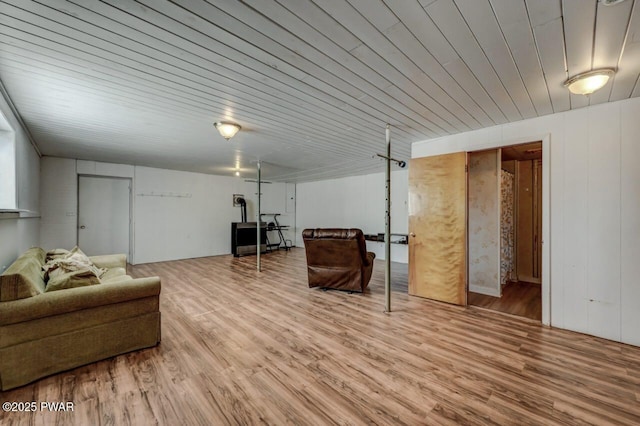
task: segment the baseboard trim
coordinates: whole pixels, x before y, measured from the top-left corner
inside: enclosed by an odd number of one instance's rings
[[[522,281],[537,284],[541,284],[541,278],[536,278],[529,276],[523,276],[519,275],[518,277],[518,281]]]

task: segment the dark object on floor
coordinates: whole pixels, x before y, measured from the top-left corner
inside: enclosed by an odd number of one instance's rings
[[[308,279],[309,287],[319,287],[361,292],[366,288],[371,277],[375,254],[367,251],[363,232],[359,229],[305,229],[302,233],[305,246],[308,270]]]
[[[231,222],[231,253],[236,257],[248,255],[253,255],[257,254],[257,235],[256,222]],[[265,222],[261,222],[261,234],[260,238],[261,242],[260,247],[261,253],[267,253],[267,230]]]

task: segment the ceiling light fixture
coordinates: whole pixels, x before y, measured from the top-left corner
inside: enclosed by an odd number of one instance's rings
[[[603,87],[607,83],[609,79],[615,72],[613,69],[598,69],[579,74],[572,77],[565,81],[564,86],[567,87],[570,92],[574,94],[589,95]]]
[[[221,136],[227,140],[231,139],[241,128],[241,126],[237,124],[229,122],[215,122],[214,125],[221,135]]]

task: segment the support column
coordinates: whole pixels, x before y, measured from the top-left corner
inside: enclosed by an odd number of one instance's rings
[[[260,161],[257,161],[257,208],[256,215],[257,243],[256,247],[257,271],[261,273],[261,215],[260,217],[261,209],[261,166]]]
[[[386,159],[386,202],[385,225],[385,308],[385,312],[391,312],[391,299],[390,295],[391,275],[391,245],[390,238],[391,216],[391,149],[390,128],[390,124],[386,124],[386,146],[387,144]]]

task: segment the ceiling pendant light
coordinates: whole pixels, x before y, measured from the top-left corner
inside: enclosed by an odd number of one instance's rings
[[[221,136],[227,140],[231,139],[241,128],[241,126],[237,124],[229,122],[215,122],[214,125],[221,135]]]
[[[579,74],[572,77],[565,81],[564,86],[567,87],[570,92],[574,94],[589,95],[603,87],[607,83],[609,79],[615,72],[613,69],[598,69]]]

